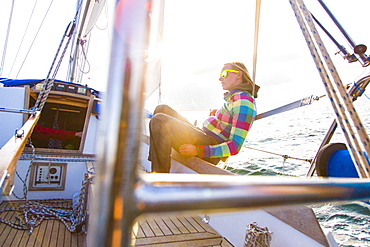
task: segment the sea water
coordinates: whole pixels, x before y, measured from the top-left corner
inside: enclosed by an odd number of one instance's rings
[[[335,116],[330,103],[327,99],[322,99],[309,106],[303,107],[256,121],[253,125],[241,153],[231,158],[228,163],[229,170],[236,173],[246,175],[261,175],[292,176],[305,177],[311,164],[305,160],[313,159],[321,143],[329,128],[334,120]],[[331,231],[337,242],[342,246],[370,246],[370,206],[363,202],[354,201],[352,202],[336,202],[314,205],[309,205],[314,211],[320,223],[324,230]],[[354,103],[361,120],[368,133],[370,130],[370,100],[363,96]],[[340,128],[337,128],[331,142],[339,142],[346,143],[345,138]],[[258,152],[254,149],[263,150]]]
[[[324,137],[335,118],[330,102],[324,98],[308,106],[301,107],[290,111],[255,121],[248,135],[244,146],[238,155],[230,157],[227,162],[227,169],[232,172],[240,175],[279,176],[305,177],[311,164],[306,161],[314,158]],[[314,211],[320,224],[324,230],[331,232],[338,243],[342,246],[370,246],[370,205],[363,202],[355,201],[349,202],[335,202],[313,205],[309,205]],[[370,128],[370,100],[364,96],[354,103],[361,120],[369,134]],[[346,143],[342,132],[339,127],[332,138],[331,142],[339,142]],[[202,121],[201,118],[198,123]]]

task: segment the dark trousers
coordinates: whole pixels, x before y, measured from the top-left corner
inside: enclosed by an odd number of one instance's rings
[[[185,118],[169,106],[165,105],[159,105],[155,110],[152,118],[149,124],[150,134],[150,144],[148,160],[152,162],[152,172],[163,173],[167,173],[170,171],[171,163],[171,156],[172,148],[178,151],[181,144],[205,145],[214,145],[220,143],[212,137],[208,135],[198,128],[194,126]],[[217,159],[202,158],[205,160],[214,164],[218,163],[220,159],[216,158]]]

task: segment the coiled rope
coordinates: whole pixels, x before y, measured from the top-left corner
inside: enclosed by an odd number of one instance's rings
[[[257,223],[255,222],[250,224],[249,224],[247,228],[247,231],[244,243],[244,247],[269,247],[272,239],[272,232],[269,231],[267,227],[259,227]]]
[[[64,199],[56,199],[32,201],[26,201],[25,204],[18,207],[4,208],[0,208],[0,213],[8,211],[16,211],[16,220],[13,222],[4,218],[0,218],[0,222],[9,225],[9,226],[19,230],[29,230],[29,234],[33,233],[34,228],[40,225],[43,220],[60,220],[70,232],[79,232],[84,231],[84,226],[86,218],[86,192],[87,188],[91,182],[92,178],[85,180],[79,193],[77,205],[73,204],[70,206],[66,206],[60,205],[69,202]],[[46,204],[48,204],[55,204],[52,206]]]

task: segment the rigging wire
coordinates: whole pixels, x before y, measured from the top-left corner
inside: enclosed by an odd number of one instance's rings
[[[18,49],[15,57],[13,61],[13,63],[10,70],[9,75],[10,75],[13,69],[19,53],[20,49],[21,48],[25,37],[28,30],[28,28],[31,22],[32,16],[33,18],[34,11],[36,7],[37,3],[38,0],[36,0],[32,10],[31,15],[27,24],[26,29],[24,33]]]
[[[43,84],[43,87],[39,94],[36,102],[34,108],[34,110],[42,110],[54,82],[54,80],[59,69],[62,61],[66,52],[75,30],[76,24],[76,20],[78,16],[82,4],[81,2],[77,9],[74,20],[69,23],[61,41],[47,76]],[[63,51],[60,57],[53,74],[51,79],[50,77],[49,77],[51,73],[62,46],[66,37],[68,37]]]
[[[49,11],[54,0],[52,0],[50,3],[50,4],[42,21],[40,25],[32,42],[22,63],[16,76],[16,78],[17,78],[25,62],[32,47],[35,41],[42,26],[45,20],[47,15],[48,15]]]
[[[13,16],[14,4],[15,0],[13,0],[10,14],[9,18],[7,31],[5,40],[3,53],[1,62],[0,67],[0,75],[2,75],[4,65],[5,61],[6,54],[8,41],[10,31],[11,21]]]
[[[306,159],[298,158],[286,155],[275,153],[268,151],[258,149],[250,147],[246,147],[246,148],[258,151],[267,153],[275,155],[280,156],[285,160],[290,159],[298,160],[308,162],[310,163],[312,160],[313,159]]]
[[[54,82],[54,80],[59,69],[62,61],[66,52],[71,39],[72,38],[72,34],[75,28],[75,24],[74,22],[70,22],[64,34],[59,46],[56,54],[53,61],[46,78],[43,84],[43,87],[39,94],[36,102],[34,108],[34,110],[39,110],[41,111],[45,103]],[[63,44],[66,37],[68,37],[62,53],[59,59],[51,78],[50,75],[52,72],[55,63]]]

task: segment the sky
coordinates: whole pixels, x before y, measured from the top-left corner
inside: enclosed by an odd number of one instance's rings
[[[221,107],[223,93],[219,80],[219,73],[225,62],[243,61],[252,75],[253,64],[253,49],[255,1],[247,0],[190,0],[186,1],[168,0],[165,5],[164,34],[162,49],[162,87],[161,102],[169,104],[180,110],[205,110]],[[256,83],[261,87],[257,103],[259,112],[263,112],[308,96],[325,94],[324,88],[288,0],[262,0],[256,76]],[[45,78],[48,72],[67,25],[74,18],[76,2],[62,0],[16,0],[6,52],[4,57],[4,39],[0,40],[0,49],[2,69],[0,77],[24,79],[29,78]],[[111,23],[112,3],[103,12],[92,35],[88,56],[90,67],[83,70],[87,73],[82,83],[104,92],[108,80],[109,56],[112,30]],[[365,25],[367,12],[370,8],[370,0],[354,0],[350,1],[338,0],[324,0],[326,4],[356,44],[370,45],[370,33]],[[369,73],[369,69],[361,66],[358,62],[349,64],[339,55],[334,55],[339,49],[321,33],[327,48],[344,83],[351,83]],[[324,12],[317,1],[309,0],[305,2],[308,8],[340,43],[350,51],[350,47]],[[0,0],[0,15],[3,19],[0,23],[0,37],[6,37],[12,0]],[[66,80],[66,73],[69,51],[57,75],[57,79]],[[158,101],[157,97],[153,97],[148,100],[150,106],[154,106]],[[44,20],[45,12],[50,6],[49,11]],[[29,19],[33,10],[33,19]],[[101,63],[94,64],[95,59]],[[43,20],[42,28],[38,29]],[[29,20],[29,27],[26,31]]]
[[[219,90],[219,72],[225,62],[236,61],[241,61],[245,63],[250,73],[252,73],[254,26],[254,1],[226,1],[207,1],[204,7],[201,0],[196,2],[200,4],[185,4],[181,5],[176,1],[167,1],[167,7],[173,9],[167,20],[171,19],[171,31],[165,29],[165,39],[168,43],[168,54],[173,54],[163,61],[164,67],[169,68],[173,74],[165,72],[172,80],[164,78],[172,84],[178,85],[178,92],[183,91],[187,92],[186,96],[194,94],[193,100],[200,98],[207,101],[214,96],[214,105],[210,105],[209,108],[215,107],[222,102],[222,94]],[[298,24],[288,1],[262,0],[256,78],[256,83],[261,87],[257,103],[259,112],[271,109],[311,95],[323,95],[325,91]],[[365,20],[360,17],[366,13],[370,6],[370,1],[363,1],[357,0],[351,1],[351,5],[338,6],[349,1],[327,0],[325,2],[355,42],[369,44],[370,40],[370,34],[363,26]],[[338,49],[330,41],[327,47],[339,71],[343,69],[342,80],[347,83],[353,82],[365,70],[359,63],[349,64],[339,55],[334,55]],[[312,7],[312,12],[342,45],[349,47],[332,23],[326,16],[316,1],[305,1],[308,8]],[[173,62],[174,58],[179,58],[175,67],[165,66]],[[166,96],[178,99],[179,93]],[[353,11],[349,12],[350,6],[354,9],[359,9],[358,13]],[[207,103],[202,104],[198,104],[199,108],[203,108]],[[185,33],[176,30],[191,30]],[[193,84],[191,89],[185,85]]]

